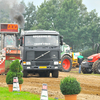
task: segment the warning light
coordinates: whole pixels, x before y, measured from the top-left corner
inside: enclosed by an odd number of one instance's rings
[[[18,32],[18,25],[16,24],[0,24],[0,32]]]

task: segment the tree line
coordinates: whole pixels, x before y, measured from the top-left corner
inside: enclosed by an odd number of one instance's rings
[[[24,29],[27,30],[33,30],[40,29],[49,30],[53,30],[58,31],[62,36],[63,34],[63,39],[65,43],[71,46],[74,50],[79,51],[82,49],[91,48],[95,49],[94,48],[94,46],[97,42],[98,44],[100,39],[100,33],[99,35],[100,29],[100,18],[98,15],[98,14],[95,9],[90,12],[87,12],[87,9],[85,5],[83,3],[82,5],[82,0],[48,0],[44,0],[40,6],[36,7],[33,2],[30,2],[26,5],[24,1],[19,2],[24,5],[25,9],[25,11],[23,14],[25,20]],[[8,20],[9,13],[2,10],[0,10],[0,23],[4,22],[2,23],[10,22],[10,17]]]

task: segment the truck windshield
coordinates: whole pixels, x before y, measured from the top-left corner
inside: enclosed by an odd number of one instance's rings
[[[14,35],[7,35],[6,34],[5,39],[4,41],[5,47],[15,47],[16,45],[16,40]]]
[[[58,36],[56,35],[34,35],[32,36],[25,36],[25,46],[58,46],[59,45],[58,41],[59,43]]]

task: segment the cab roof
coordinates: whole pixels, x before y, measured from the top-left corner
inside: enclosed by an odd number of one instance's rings
[[[21,34],[22,35],[59,35],[59,32],[55,31],[47,30],[30,30],[26,31],[22,31]]]

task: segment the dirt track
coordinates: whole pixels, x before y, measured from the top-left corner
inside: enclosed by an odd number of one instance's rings
[[[64,99],[64,96],[61,94],[59,84],[60,84],[60,80],[65,77],[69,75],[72,76],[76,77],[79,82],[80,82],[82,89],[81,93],[79,94],[78,95],[77,100],[100,100],[100,74],[99,76],[95,75],[90,75],[92,74],[87,75],[81,74],[78,73],[78,69],[76,70],[77,69],[72,69],[72,71],[67,73],[65,72],[60,72],[59,74],[59,78],[55,78],[49,77],[50,78],[41,77],[41,78],[37,76],[28,76],[28,78],[23,78],[24,80],[24,82],[22,86],[22,91],[29,91],[29,92],[41,95],[42,84],[45,83],[47,84],[48,88],[48,93],[49,97],[56,98],[54,97],[58,97],[60,99]],[[6,75],[0,75],[0,86],[4,87],[7,86],[6,81]]]

